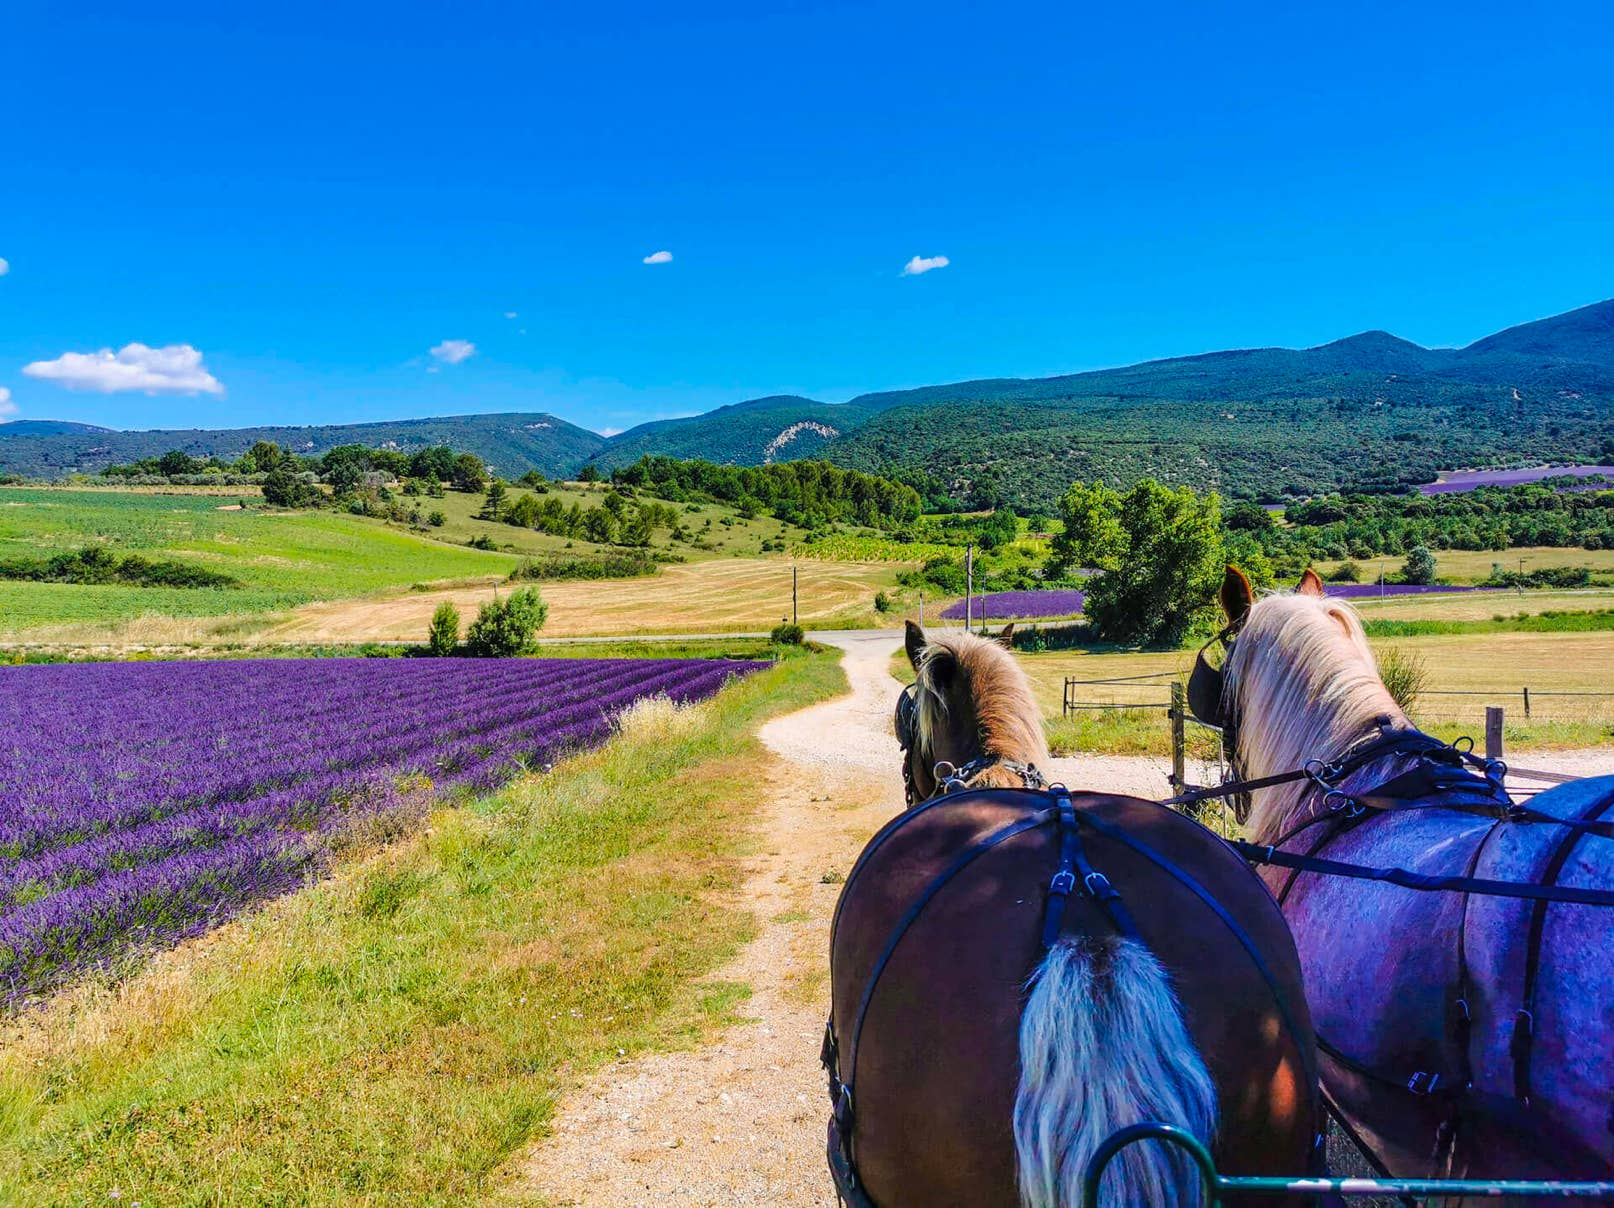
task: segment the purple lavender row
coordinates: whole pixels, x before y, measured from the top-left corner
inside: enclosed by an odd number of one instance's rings
[[[45,777],[36,785],[7,784],[0,767],[0,787],[30,816],[26,819],[0,819],[0,849],[28,855],[50,842],[123,825],[138,825],[182,805],[243,798],[269,791],[290,779],[377,762],[390,762],[426,734],[438,743],[462,734],[495,727],[511,716],[529,716],[532,710],[531,695],[513,690],[491,696],[478,692],[476,709],[464,709],[451,721],[425,710],[415,718],[389,716],[388,725],[354,733],[347,742],[311,746],[290,758],[282,754],[278,765],[269,761],[287,746],[287,734],[277,725],[261,748],[232,749],[228,763],[198,768],[193,753],[180,768],[149,769],[150,780],[115,799],[103,798],[87,811],[84,800],[102,796],[89,784]],[[554,694],[546,703],[550,710],[568,705],[580,697],[596,700],[657,673],[665,664],[650,660],[599,660],[603,666],[584,666],[584,675],[566,691]],[[238,759],[249,769],[243,773],[235,770]]]
[[[463,786],[492,788],[530,761],[546,761],[601,740],[632,701],[659,692],[678,700],[698,699],[763,665],[682,660],[443,661],[422,672],[411,664],[329,660],[302,664],[277,663],[282,694],[270,695],[238,664],[163,664],[160,677],[147,665],[57,667],[50,676],[0,677],[0,716],[28,717],[29,735],[0,731],[0,793],[42,788],[70,833],[82,832],[87,818],[114,806],[104,794],[119,787],[135,798],[151,796],[144,774],[172,793],[175,766],[185,767],[195,782],[251,751],[252,776],[271,788],[246,800],[211,801],[0,866],[0,997],[14,1002],[129,949],[165,943],[204,929],[249,903],[290,888],[352,819],[424,807],[419,795],[400,792],[412,772],[426,772],[436,792]],[[220,698],[242,691],[272,716],[261,741],[220,745]],[[296,734],[282,725],[293,701],[313,695],[318,707],[299,709]],[[64,752],[52,715],[75,723],[73,749]],[[148,740],[136,753],[119,746],[132,731]],[[83,791],[94,784],[103,792],[100,803]],[[95,775],[74,776],[86,764],[96,764]]]
[[[990,619],[1007,620],[1068,616],[1082,611],[1085,598],[1083,591],[1071,589],[1041,589],[990,593],[974,597],[969,614],[977,619],[985,616]],[[950,620],[963,620],[966,616],[966,600],[957,600],[942,611],[942,618]]]

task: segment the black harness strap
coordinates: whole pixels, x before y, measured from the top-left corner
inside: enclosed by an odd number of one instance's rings
[[[1406,869],[1369,867],[1280,851],[1273,847],[1236,840],[1227,840],[1230,846],[1251,863],[1268,865],[1361,880],[1377,881],[1419,891],[1453,891],[1542,902],[1566,902],[1584,905],[1614,907],[1614,891],[1567,886],[1500,881],[1472,877],[1417,873]]]
[[[1059,794],[1056,802],[1061,838],[1060,861],[1056,872],[1050,882],[1045,906],[1041,938],[1043,949],[1052,948],[1059,939],[1066,905],[1079,877],[1085,890],[1099,905],[1116,931],[1126,938],[1141,939],[1137,926],[1119,893],[1104,874],[1096,870],[1089,861],[1080,837],[1080,822],[1069,797],[1063,790],[1055,790]]]
[[[1527,939],[1523,991],[1520,1008],[1515,1017],[1510,1047],[1514,1068],[1514,1095],[1522,1105],[1529,1106],[1531,1085],[1530,1075],[1533,1046],[1535,1000],[1549,899],[1538,899],[1533,907]],[[1555,886],[1574,849],[1582,836],[1591,830],[1586,824],[1596,821],[1614,800],[1595,802],[1582,813],[1576,824],[1564,823],[1571,827],[1556,847],[1542,875],[1542,886]]]

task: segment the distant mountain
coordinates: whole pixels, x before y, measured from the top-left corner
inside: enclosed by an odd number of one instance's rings
[[[1614,459],[1614,299],[1502,331],[1460,349],[1428,349],[1384,331],[1368,331],[1308,349],[1264,348],[1215,352],[1044,379],[987,379],[868,394],[839,405],[796,396],[769,396],[689,417],[643,424],[608,440],[545,414],[487,415],[313,428],[121,433],[74,425],[60,433],[22,432],[18,424],[0,426],[0,471],[47,475],[158,454],[172,448],[235,455],[261,436],[311,453],[338,443],[449,444],[478,453],[509,477],[534,467],[550,475],[625,465],[648,453],[748,464],[813,456],[864,470],[905,474],[938,501],[1046,506],[1076,477],[1128,484],[1143,475],[1218,490],[1237,498],[1282,499],[1354,486],[1387,488],[1432,480],[1438,470],[1477,464]]]
[[[39,420],[18,420],[0,423],[0,439],[14,438],[24,436],[59,435],[64,434],[106,432],[112,430],[99,426],[71,421],[43,419]]]
[[[573,472],[600,448],[605,438],[546,413],[500,413],[340,425],[278,426],[216,430],[205,429],[120,431],[56,421],[19,421],[0,426],[0,471],[48,478],[70,472],[96,472],[110,464],[131,462],[178,449],[199,457],[215,455],[233,459],[259,439],[272,441],[301,454],[316,454],[337,445],[352,443],[408,450],[442,444],[479,455],[500,473],[512,477],[534,468],[554,477]],[[16,432],[27,425],[33,431]]]

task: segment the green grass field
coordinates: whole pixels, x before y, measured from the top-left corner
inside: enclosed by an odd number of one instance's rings
[[[279,513],[254,507],[242,510],[212,494],[164,494],[45,488],[0,488],[0,557],[54,553],[106,541],[121,551],[176,559],[226,573],[243,582],[241,589],[172,589],[17,582],[0,582],[0,636],[16,636],[48,626],[111,626],[141,618],[237,617],[288,609],[310,601],[348,597],[392,587],[490,580],[506,575],[520,562],[516,556],[449,545],[385,526],[376,521],[335,512]]]
[[[647,709],[604,747],[459,810],[439,811],[419,833],[173,953],[113,989],[83,986],[9,1026],[0,1055],[0,1194],[5,1204],[481,1204],[500,1194],[500,1166],[546,1129],[560,1089],[617,1056],[691,1043],[735,1018],[749,988],[710,979],[753,929],[744,904],[735,900],[769,758],[754,734],[761,721],[845,689],[834,658],[795,658],[738,683],[695,710]]]

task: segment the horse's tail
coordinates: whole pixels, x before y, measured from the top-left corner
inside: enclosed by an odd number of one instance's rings
[[[1187,1031],[1166,971],[1143,944],[1129,938],[1062,940],[1051,948],[1036,974],[1020,1027],[1021,1076],[1013,1115],[1021,1200],[1029,1208],[1077,1208],[1086,1169],[1095,1151],[1112,1132],[1148,1119],[1178,1125],[1209,1144],[1216,1126],[1216,1088]],[[1203,1202],[1198,1170],[1176,1145],[1141,1141],[1122,1150],[1110,1164],[1102,1185],[1103,1203],[1187,1207]]]

